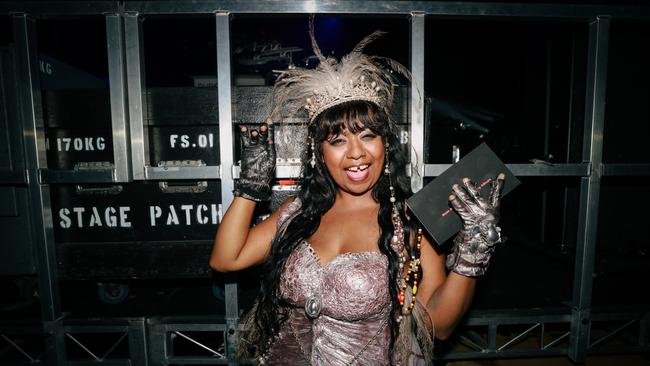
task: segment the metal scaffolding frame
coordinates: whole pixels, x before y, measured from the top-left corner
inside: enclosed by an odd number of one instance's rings
[[[266,14],[301,13],[392,14],[410,16],[410,65],[413,76],[410,107],[411,150],[418,156],[424,156],[424,104],[418,102],[418,90],[424,90],[425,21],[441,18],[493,17],[527,19],[561,19],[589,24],[586,95],[582,162],[570,164],[507,164],[514,174],[522,176],[580,177],[579,226],[571,308],[535,311],[504,311],[497,313],[469,313],[459,340],[468,349],[444,354],[445,359],[492,358],[543,355],[566,355],[575,361],[583,361],[588,353],[597,353],[607,341],[633,327],[638,329],[626,350],[632,352],[650,351],[648,309],[625,312],[593,310],[591,300],[601,176],[650,176],[650,164],[605,164],[602,160],[604,115],[610,23],[612,19],[650,20],[650,6],[625,6],[474,3],[412,1],[295,2],[291,1],[198,1],[98,1],[83,3],[75,1],[0,2],[0,14],[11,15],[14,30],[18,108],[24,136],[25,180],[6,174],[1,176],[3,184],[27,185],[36,246],[37,273],[42,304],[42,327],[29,326],[29,332],[42,331],[45,355],[26,355],[25,363],[75,364],[66,355],[66,344],[73,343],[89,352],[97,363],[146,365],[191,364],[236,364],[234,357],[239,317],[238,282],[228,282],[225,287],[226,307],[224,317],[69,320],[61,311],[49,189],[51,183],[98,183],[185,179],[221,179],[221,204],[226,208],[233,199],[231,191],[239,169],[234,165],[231,106],[230,19],[233,14],[243,13]],[[179,15],[212,14],[215,19],[220,149],[220,166],[187,167],[171,171],[149,166],[146,159],[145,92],[142,29],[142,16],[153,14]],[[45,155],[43,123],[34,22],[41,18],[64,16],[84,17],[90,15],[104,15],[106,23],[114,158],[113,167],[80,172],[48,169]],[[85,346],[76,333],[121,333],[118,343],[128,338],[131,360],[113,360],[95,353]],[[411,174],[414,191],[421,189],[424,177],[435,177],[447,168],[449,164],[424,164],[421,160],[412,167],[420,174]],[[173,339],[188,341],[209,354],[205,356],[174,356]],[[0,329],[0,337],[12,347],[18,346],[12,335],[25,333],[26,329],[4,324]],[[196,332],[214,332],[223,343],[218,350],[192,337]],[[497,328],[505,326],[519,327],[513,336],[500,340]],[[521,350],[515,346],[528,337],[538,337],[538,346]],[[278,168],[278,176],[293,175],[287,166]],[[550,324],[558,325],[558,331],[549,336]],[[604,330],[594,331],[601,324]]]

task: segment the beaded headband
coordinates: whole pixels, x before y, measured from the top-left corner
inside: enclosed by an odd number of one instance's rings
[[[323,111],[340,104],[351,101],[366,101],[375,104],[388,115],[393,102],[394,94],[395,75],[400,74],[410,80],[410,72],[403,65],[389,58],[365,55],[362,51],[365,46],[385,33],[380,31],[376,31],[361,40],[353,50],[339,61],[332,57],[324,57],[316,41],[312,15],[309,25],[309,32],[313,50],[319,61],[319,65],[312,69],[308,69],[296,67],[280,72],[274,87],[274,117],[299,117],[306,112],[309,123],[313,122]]]

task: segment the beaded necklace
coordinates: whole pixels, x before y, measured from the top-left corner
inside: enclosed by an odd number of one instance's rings
[[[421,268],[420,254],[422,234],[422,229],[418,228],[417,240],[416,246],[412,252],[408,269],[400,281],[398,296],[398,300],[401,307],[401,313],[396,320],[400,322],[404,316],[409,315],[412,311],[415,305],[418,287],[418,278]],[[404,227],[396,205],[395,189],[392,184],[391,174],[388,156],[389,156],[389,143],[385,143],[385,163],[384,174],[388,177],[389,183],[390,201],[392,205],[392,221],[394,228],[394,233],[392,239],[392,245],[394,249],[398,248],[399,258],[399,267],[402,272],[406,261],[404,239]],[[411,292],[410,301],[406,302],[407,290],[411,286]]]
[[[419,274],[421,269],[421,262],[420,258],[422,234],[422,229],[418,227],[417,241],[410,260],[409,267],[404,276],[398,295],[398,300],[402,309],[402,313],[397,320],[401,320],[403,316],[409,315],[415,306],[418,287]],[[411,291],[410,301],[406,302],[407,290],[411,286]]]

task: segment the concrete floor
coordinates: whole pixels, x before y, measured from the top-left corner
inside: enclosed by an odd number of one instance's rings
[[[568,358],[564,357],[538,358],[500,360],[465,361],[456,361],[448,363],[447,366],[573,366],[577,365],[594,366],[650,366],[650,355],[645,357],[640,355],[610,355],[606,356],[589,356],[584,364],[576,364],[571,362]]]

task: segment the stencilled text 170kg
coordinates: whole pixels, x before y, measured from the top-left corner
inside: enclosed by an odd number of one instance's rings
[[[102,151],[106,149],[105,137],[98,136],[100,137],[58,137],[54,139],[56,143],[56,151]],[[50,151],[50,139],[46,137],[46,148]]]

